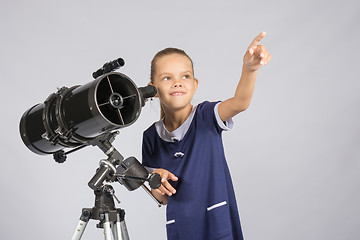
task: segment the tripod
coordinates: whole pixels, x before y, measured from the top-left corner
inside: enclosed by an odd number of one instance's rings
[[[83,208],[81,216],[75,231],[71,239],[72,240],[80,240],[90,219],[98,220],[101,221],[97,225],[98,228],[103,228],[104,232],[105,240],[111,240],[111,232],[112,232],[114,240],[129,240],[129,237],[124,217],[125,217],[125,211],[120,208],[115,208],[113,197],[114,197],[114,190],[111,185],[103,185],[100,189],[94,190],[95,196],[95,206],[92,208]]]
[[[52,93],[42,104],[37,104],[26,111],[23,115],[20,122],[20,134],[25,145],[36,154],[52,154],[56,162],[61,163],[66,161],[67,155],[90,145],[99,147],[109,158],[100,161],[100,166],[88,184],[95,194],[95,206],[91,208],[84,208],[77,227],[72,237],[73,240],[80,239],[90,219],[99,220],[98,228],[104,228],[105,240],[111,240],[111,230],[115,240],[125,240],[129,239],[124,219],[125,211],[114,207],[114,189],[109,185],[103,185],[104,181],[109,182],[117,181],[131,191],[142,186],[146,191],[160,207],[161,205],[143,183],[147,180],[151,188],[155,189],[161,186],[161,178],[159,174],[153,173],[149,176],[147,169],[134,157],[125,159],[111,144],[119,133],[116,129],[126,127],[134,123],[139,117],[141,110],[148,98],[154,97],[157,89],[153,86],[138,88],[131,79],[121,73],[112,72],[125,64],[122,57],[104,64],[100,69],[93,73],[94,81],[81,86],[65,87],[60,88],[56,93]],[[64,148],[72,148],[65,153]]]
[[[90,219],[99,220],[100,222],[96,227],[104,229],[105,240],[112,240],[111,231],[115,240],[129,240],[129,237],[124,219],[125,211],[119,208],[115,208],[114,197],[120,204],[120,202],[115,196],[113,186],[104,184],[103,181],[112,182],[117,181],[126,187],[129,191],[133,191],[141,186],[153,199],[160,208],[161,204],[152,194],[150,190],[144,185],[145,181],[149,182],[150,188],[157,189],[161,184],[161,178],[159,174],[155,173],[148,176],[148,172],[135,157],[130,157],[124,160],[123,156],[110,144],[114,140],[114,136],[119,133],[115,132],[101,135],[90,141],[86,142],[86,145],[91,145],[98,146],[108,157],[108,159],[100,161],[100,166],[88,184],[89,187],[94,190],[95,198],[95,206],[92,208],[83,208],[78,224],[71,240],[80,240]],[[63,150],[54,153],[54,157],[57,162],[61,162],[65,161],[67,155],[84,147],[84,145],[65,153]]]

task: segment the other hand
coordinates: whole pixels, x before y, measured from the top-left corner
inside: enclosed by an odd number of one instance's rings
[[[178,179],[174,174],[164,169],[159,168],[159,169],[154,170],[153,173],[158,173],[161,177],[161,186],[157,189],[154,190],[160,194],[170,196],[176,193],[176,191],[168,181],[168,180],[177,181]]]

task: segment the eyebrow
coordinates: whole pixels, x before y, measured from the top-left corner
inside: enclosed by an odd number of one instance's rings
[[[171,73],[165,72],[163,73],[162,73],[158,75],[159,77],[165,75],[174,75]],[[189,74],[193,74],[192,71],[185,71],[180,73],[182,74],[180,75],[188,73]]]
[[[160,74],[157,76],[169,75],[173,75],[170,73],[165,72]]]

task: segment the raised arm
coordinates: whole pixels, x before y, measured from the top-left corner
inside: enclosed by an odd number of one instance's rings
[[[254,39],[248,48],[244,56],[243,61],[243,65],[241,77],[236,89],[234,97],[226,100],[220,103],[218,109],[219,115],[222,121],[225,121],[233,117],[239,113],[247,109],[250,104],[254,89],[257,72],[260,67],[267,64],[271,60],[271,56],[263,45],[259,45],[260,41],[265,37],[266,33],[262,32]]]

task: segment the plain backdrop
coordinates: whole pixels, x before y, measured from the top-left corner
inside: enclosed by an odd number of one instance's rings
[[[95,172],[100,160],[107,157],[97,148],[89,147],[70,155],[65,163],[57,164],[50,155],[41,156],[29,151],[20,138],[18,127],[22,114],[33,105],[43,102],[57,87],[83,85],[92,80],[91,74],[106,62],[121,57],[127,62],[120,71],[128,76],[139,86],[145,86],[149,81],[150,61],[157,51],[170,46],[182,48],[193,58],[196,76],[199,80],[199,88],[194,98],[194,105],[206,100],[223,100],[232,97],[241,74],[243,56],[249,44],[262,30],[268,33],[262,42],[273,56],[271,62],[259,71],[251,107],[234,118],[235,128],[223,134],[226,155],[234,183],[244,235],[247,240],[301,240],[360,240],[360,81],[359,77],[360,5],[356,0],[332,1],[309,0],[299,1],[242,1],[228,0],[220,1],[156,0],[148,1],[92,0],[64,1],[40,0],[1,0],[0,5],[0,48],[1,110],[0,239],[42,239],[63,240],[71,237],[78,221],[82,208],[94,206],[94,196],[87,184]],[[166,239],[165,222],[165,207],[159,208],[141,188],[131,193],[118,183],[113,183],[116,193],[122,203],[116,206],[125,209],[128,228],[131,239]],[[113,144],[124,157],[134,156],[141,160],[142,131],[159,119],[159,103],[155,100],[146,104],[138,120],[131,126],[122,129]],[[103,239],[103,231],[95,227],[97,221],[90,221],[82,239]]]

